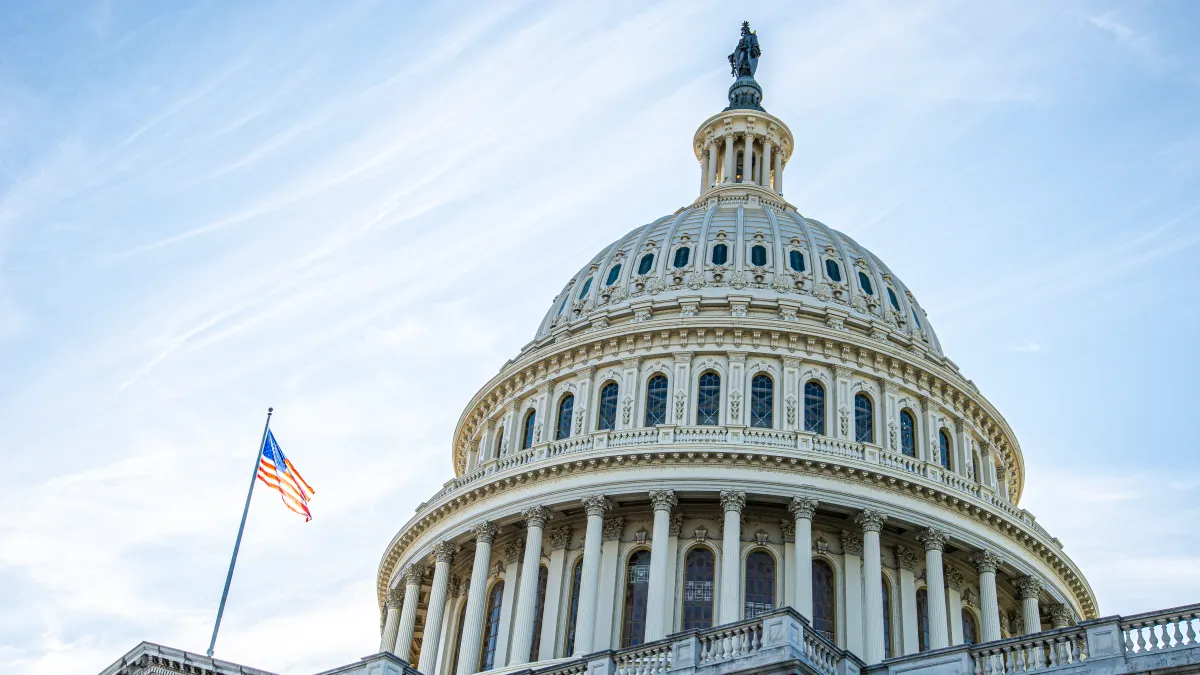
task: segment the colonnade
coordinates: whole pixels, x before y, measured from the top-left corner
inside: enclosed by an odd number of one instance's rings
[[[779,194],[783,193],[783,169],[785,165],[785,150],[774,137],[751,130],[738,132],[730,130],[719,136],[712,136],[700,152],[701,168],[701,192],[721,183],[727,184],[738,182],[736,156],[739,148],[743,156],[743,168],[740,182],[758,185],[772,189]]]
[[[884,584],[880,536],[889,515],[875,509],[864,509],[854,519],[860,534],[843,531],[845,601],[847,609],[845,645],[870,664],[885,658]],[[605,622],[611,623],[612,595],[621,592],[615,587],[618,528],[609,533],[605,518],[614,505],[606,495],[592,495],[580,502],[587,515],[572,654],[583,655],[611,647]],[[525,530],[523,554],[515,549],[509,563],[522,562],[519,574],[509,565],[516,586],[511,624],[502,639],[512,639],[495,666],[511,666],[553,657],[554,645],[545,645],[548,625],[558,626],[560,603],[545,601],[540,623],[536,616],[539,588],[538,577],[545,529],[552,516],[549,509],[538,505],[521,512]],[[653,511],[644,641],[660,640],[672,631],[674,578],[668,567],[676,534],[671,532],[672,512],[679,503],[673,490],[659,488],[648,493]],[[928,635],[926,649],[938,649],[964,640],[959,622],[961,573],[944,566],[943,555],[948,537],[946,532],[927,527],[916,537],[925,550]],[[475,548],[459,642],[444,641],[448,652],[459,650],[455,674],[443,666],[444,675],[472,675],[479,670],[479,655],[483,642],[492,546],[498,529],[487,521],[472,529]],[[747,494],[739,490],[724,490],[718,495],[723,517],[719,594],[714,597],[714,626],[742,620],[742,517]],[[451,563],[460,546],[446,540],[433,547],[434,569],[428,598],[418,670],[427,675],[434,675],[447,617],[446,606]],[[813,555],[813,520],[819,503],[808,496],[796,496],[789,505],[796,549],[793,571],[795,587],[787,599],[777,598],[776,605],[792,604],[801,615],[813,619]],[[381,648],[405,658],[411,653],[422,581],[428,568],[415,563],[404,571],[404,588],[389,592]],[[968,559],[978,572],[981,622],[979,642],[1001,639],[1001,620],[996,586],[997,554],[979,549]],[[1024,634],[1041,631],[1039,600],[1043,582],[1033,576],[1013,580],[1021,599]],[[905,626],[916,626],[916,612],[908,598],[915,598],[914,557],[906,548],[897,551]],[[567,527],[551,533],[556,554],[566,548],[570,533]],[[1054,626],[1066,625],[1071,611],[1062,605],[1051,608]],[[541,654],[532,654],[535,623],[543,626]],[[905,631],[902,653],[917,652],[916,638]],[[601,559],[611,571],[602,575]]]

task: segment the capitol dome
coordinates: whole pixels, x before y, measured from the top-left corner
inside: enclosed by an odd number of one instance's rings
[[[745,25],[735,53],[728,107],[702,122],[692,138],[700,189],[680,210],[634,229],[601,251],[563,285],[529,343],[481,387],[462,412],[452,441],[455,476],[420,505],[387,545],[377,575],[382,650],[410,661],[425,675],[470,675],[484,671],[533,669],[557,675],[593,673],[586,656],[610,650],[619,673],[658,673],[685,657],[666,636],[692,630],[696,661],[711,664],[760,649],[784,623],[799,635],[812,659],[873,665],[893,657],[1063,628],[1098,615],[1094,593],[1061,544],[1019,505],[1025,470],[1018,439],[997,409],[949,360],[915,294],[878,257],[846,235],[804,215],[784,197],[784,174],[796,144],[787,124],[762,108],[762,89],[754,78],[760,51],[757,36]]]

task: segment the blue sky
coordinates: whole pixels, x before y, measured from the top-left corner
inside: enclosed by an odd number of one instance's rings
[[[1197,453],[1200,212],[1200,6],[1190,2],[626,3],[221,3],[25,2],[0,6],[0,672],[95,673],[144,638],[202,652],[207,640],[265,407],[275,405],[278,440],[318,491],[307,525],[262,494],[252,511],[218,655],[289,674],[320,671],[376,650],[375,566],[390,536],[450,474],[450,436],[459,412],[476,389],[527,342],[563,282],[605,243],[694,199],[697,169],[688,145],[695,126],[724,105],[728,55],[744,18],[760,33],[765,108],[789,122],[798,144],[787,174],[787,198],[803,212],[846,232],[888,262],[926,307],[948,354],[1006,416],[1023,445],[1029,477],[1024,501],[1089,576],[1105,613],[1134,612],[1200,601]]]

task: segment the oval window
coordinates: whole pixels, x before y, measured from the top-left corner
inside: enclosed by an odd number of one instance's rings
[[[805,268],[804,256],[797,250],[792,250],[789,254],[789,264],[791,269],[796,272],[803,272]]]
[[[859,271],[858,275],[861,288],[867,295],[873,295],[873,288],[869,278],[865,273]]]
[[[647,254],[642,257],[639,263],[638,272],[639,275],[644,275],[650,272],[652,266],[654,261],[654,254]]]
[[[606,280],[606,285],[609,286],[613,285],[617,280],[619,276],[621,268],[621,265],[618,264],[611,270]]]
[[[825,266],[828,277],[835,282],[841,282],[842,280],[840,272],[840,268],[837,262],[831,259],[826,259]]]
[[[578,296],[579,299],[586,297],[590,289],[592,279],[590,276],[584,283]]]
[[[673,264],[675,268],[680,268],[685,267],[688,263],[690,255],[690,247],[684,247],[679,249],[675,252]]]
[[[722,265],[726,264],[728,257],[728,248],[726,244],[718,244],[713,247],[712,258],[712,263],[715,265]]]
[[[897,312],[901,311],[901,309],[896,295],[892,288],[886,288],[890,303]]]
[[[758,245],[751,248],[751,262],[753,266],[758,267],[766,266],[766,250],[764,246]]]

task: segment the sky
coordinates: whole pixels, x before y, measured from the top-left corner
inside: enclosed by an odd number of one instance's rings
[[[0,673],[97,673],[143,639],[202,653],[206,647],[267,406],[277,439],[317,492],[309,524],[260,491],[251,512],[216,655],[280,673],[314,673],[377,651],[376,568],[387,542],[451,474],[452,428],[472,394],[528,341],[563,283],[608,242],[695,199],[698,170],[689,145],[696,126],[725,106],[729,54],[745,18],[759,31],[764,107],[787,122],[797,138],[785,195],[802,213],[842,230],[883,258],[925,307],[948,355],[1003,413],[1023,446],[1028,478],[1023,501],[1088,576],[1104,614],[1134,613],[1200,601],[1199,448],[1200,196],[1200,5],[1189,2],[804,2],[422,3],[402,1],[182,3],[67,1],[0,3]]]

